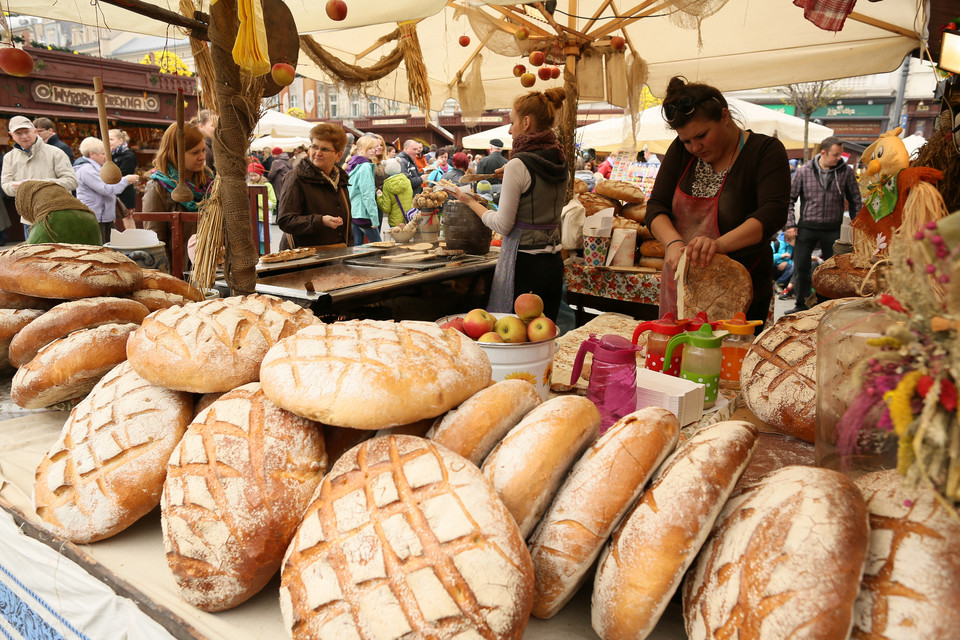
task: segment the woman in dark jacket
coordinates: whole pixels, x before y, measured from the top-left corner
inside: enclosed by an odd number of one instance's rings
[[[112,158],[124,176],[135,174],[138,166],[138,161],[134,152],[128,148],[129,137],[124,131],[112,128],[109,132],[109,140]],[[136,205],[136,193],[134,185],[130,184],[117,198],[128,210],[133,211]]]
[[[298,163],[295,169],[286,176],[283,184],[278,210],[278,225],[284,233],[280,246],[281,250],[300,247],[316,247],[322,249],[338,249],[354,244],[350,228],[350,204],[347,175],[338,165],[346,140],[345,132],[339,125],[321,122],[310,131],[311,146],[308,151],[307,161]]]

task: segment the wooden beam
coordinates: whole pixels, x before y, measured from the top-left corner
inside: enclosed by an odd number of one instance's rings
[[[884,21],[879,20],[854,11],[849,14],[848,18],[867,25],[873,26],[892,33],[910,38],[919,41],[920,39],[917,33],[912,30]]]
[[[557,32],[558,36],[565,33],[574,37],[584,43],[589,42],[589,38],[585,33],[571,28],[565,27],[556,22],[553,16],[547,12],[542,2],[538,2],[535,6],[540,12],[544,18]]]
[[[506,7],[497,5],[491,6],[488,5],[490,9],[501,13],[510,19],[514,20],[518,25],[527,27],[531,35],[538,34],[544,37],[553,37],[556,35],[543,28],[534,21],[529,20],[525,16]]]
[[[586,23],[583,28],[584,31],[589,32],[590,28],[595,24],[599,17],[607,7],[611,5],[611,0],[604,0],[598,7],[594,14]]]
[[[161,22],[186,29],[191,31],[191,37],[201,40],[209,41],[209,37],[207,33],[208,25],[201,21],[186,17],[180,14],[140,0],[101,0],[103,3],[118,7]]]
[[[639,52],[634,45],[627,31],[623,29],[623,36],[631,52],[635,55],[641,57]],[[621,15],[615,5],[611,7],[614,14],[618,19]]]
[[[593,40],[599,39],[640,19],[653,14],[672,4],[669,0],[647,0],[631,9],[618,18],[600,27],[595,31],[589,34]]]

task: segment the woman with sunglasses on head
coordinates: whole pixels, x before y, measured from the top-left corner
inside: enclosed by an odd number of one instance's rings
[[[347,140],[344,130],[338,124],[322,123],[312,128],[309,134],[311,141],[306,160],[300,162],[284,179],[278,209],[277,224],[284,233],[280,245],[281,250],[303,247],[314,247],[325,250],[343,248],[353,244],[347,174],[338,164]]]
[[[750,271],[753,286],[753,301],[747,313],[747,319],[765,320],[773,293],[773,258],[769,240],[785,224],[790,190],[790,178],[786,150],[777,139],[744,129],[733,119],[725,99],[717,88],[701,83],[689,83],[680,76],[670,79],[663,105],[663,118],[678,135],[663,158],[646,211],[647,223],[655,237],[667,248],[661,281],[660,314],[676,310],[676,287],[673,274],[683,252],[694,265],[706,266],[716,253],[726,254]]]

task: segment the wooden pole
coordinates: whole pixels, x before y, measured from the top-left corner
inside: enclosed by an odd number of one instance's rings
[[[579,93],[576,72],[576,65],[580,52],[579,47],[575,45],[568,45],[563,48],[566,62],[563,74],[566,94],[561,113],[560,130],[560,138],[568,164],[568,182],[566,196],[567,201],[573,198],[574,176],[576,168],[575,159],[575,141],[574,137],[577,121]]]
[[[179,13],[165,9],[141,0],[101,0],[103,3],[119,7],[158,21],[191,30],[191,37],[203,40],[208,40],[208,25],[201,21],[185,17]]]

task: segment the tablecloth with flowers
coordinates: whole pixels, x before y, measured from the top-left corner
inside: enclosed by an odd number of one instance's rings
[[[654,305],[659,305],[660,273],[640,273],[616,271],[602,268],[590,267],[579,261],[574,261],[565,265],[565,282],[570,292],[618,300]]]

